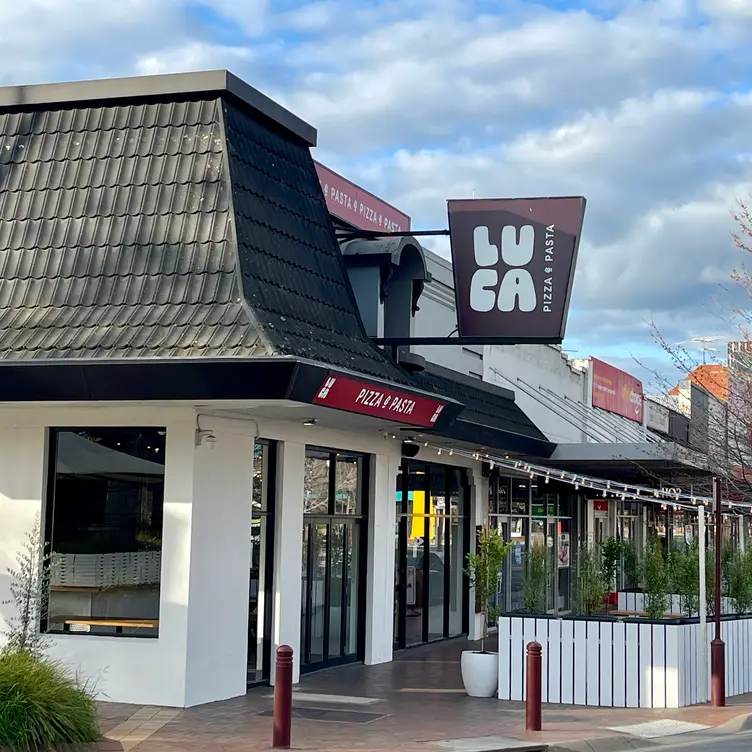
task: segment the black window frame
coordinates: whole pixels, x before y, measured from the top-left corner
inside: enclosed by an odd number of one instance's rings
[[[158,625],[153,632],[123,632],[121,628],[115,628],[115,632],[83,631],[64,629],[50,629],[49,606],[50,571],[52,564],[54,529],[55,495],[57,476],[57,435],[68,432],[73,433],[122,430],[127,431],[154,431],[163,436],[164,442],[163,460],[165,469],[163,477],[162,502],[162,537],[164,533],[164,491],[166,478],[168,429],[166,425],[88,425],[80,426],[63,425],[46,427],[46,457],[44,483],[45,493],[43,507],[41,533],[44,571],[43,575],[45,591],[39,627],[40,633],[60,637],[81,637],[140,639],[155,640],[160,638],[162,584],[160,575],[159,592],[159,612]]]

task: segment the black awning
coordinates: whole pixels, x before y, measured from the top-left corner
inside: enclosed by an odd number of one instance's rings
[[[437,428],[434,433],[446,438],[517,454],[549,458],[556,447],[535,425],[514,400],[514,392],[490,385],[480,380],[430,364],[429,370],[415,377],[415,381],[425,390],[454,400],[465,405],[454,424]]]
[[[288,400],[349,412],[412,426],[443,429],[455,420],[463,406],[450,396],[425,390],[417,383],[412,387],[365,378],[362,375],[312,362],[286,358],[247,358],[77,359],[0,361],[0,403],[58,402],[116,402]]]

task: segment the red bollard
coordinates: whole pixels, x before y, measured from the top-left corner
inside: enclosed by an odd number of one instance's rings
[[[274,707],[272,748],[279,749],[289,749],[291,742],[292,702],[293,656],[293,649],[287,645],[282,645],[277,649],[274,695]]]
[[[711,642],[711,705],[717,707],[724,707],[726,704],[725,689],[725,643],[718,637]]]
[[[526,648],[527,653],[526,660],[527,664],[526,671],[527,675],[526,694],[526,731],[540,731],[542,726],[542,646],[536,642],[529,642]]]

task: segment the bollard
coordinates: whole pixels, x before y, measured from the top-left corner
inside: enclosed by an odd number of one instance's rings
[[[540,731],[542,727],[542,646],[536,642],[529,642],[527,646],[526,671],[527,675],[526,694],[526,731]]]
[[[273,735],[272,744],[273,749],[290,749],[291,740],[292,704],[293,656],[293,649],[287,645],[282,645],[277,649],[274,694]]]
[[[711,705],[717,707],[724,707],[726,704],[725,689],[725,643],[718,637],[711,642]]]

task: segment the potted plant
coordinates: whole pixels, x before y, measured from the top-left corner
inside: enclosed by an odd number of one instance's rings
[[[621,558],[623,547],[620,541],[613,537],[610,537],[601,544],[602,568],[602,573],[606,591],[604,599],[608,604],[615,604],[617,601],[616,584],[616,576],[617,566]]]
[[[498,653],[486,651],[486,643],[490,626],[498,617],[499,610],[490,604],[491,599],[498,593],[501,576],[501,566],[512,545],[505,543],[498,528],[485,528],[479,532],[476,553],[467,553],[467,565],[465,571],[469,579],[469,584],[475,591],[477,607],[482,619],[481,630],[480,651],[463,651],[461,658],[461,672],[466,693],[472,697],[491,697],[496,694],[498,687]]]

